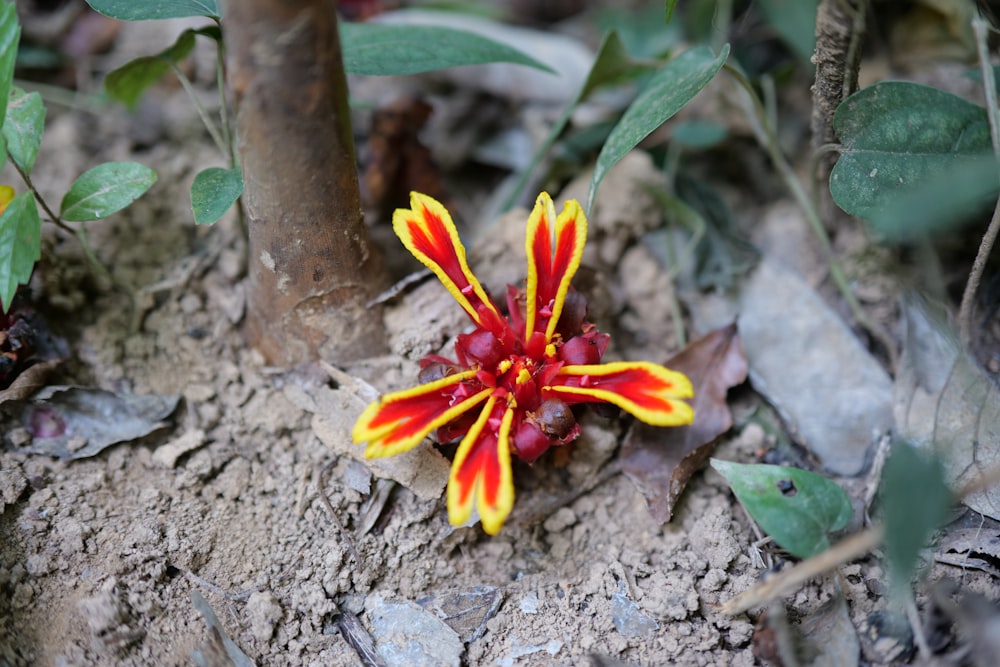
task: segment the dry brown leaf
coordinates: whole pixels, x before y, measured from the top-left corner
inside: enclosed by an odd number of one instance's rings
[[[394,209],[408,205],[410,191],[418,191],[433,197],[452,210],[437,165],[433,161],[430,150],[420,142],[418,135],[432,113],[432,107],[422,99],[409,96],[402,96],[380,107],[373,113],[371,130],[367,145],[367,160],[360,179],[366,204],[376,210],[377,219],[390,219]]]
[[[728,389],[742,383],[747,378],[748,366],[736,325],[735,323],[713,331],[691,343],[667,362],[668,367],[686,374],[694,385],[695,396],[693,400],[695,419],[693,423],[685,427],[659,428],[636,422],[625,438],[621,456],[622,470],[644,495],[653,519],[664,524],[670,520],[677,500],[690,478],[710,456],[717,438],[732,426],[732,416],[726,401]]]

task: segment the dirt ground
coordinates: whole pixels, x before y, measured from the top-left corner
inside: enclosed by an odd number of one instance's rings
[[[403,388],[415,380],[417,359],[446,345],[464,324],[460,311],[436,282],[426,281],[392,302],[385,315],[394,353],[343,369],[307,368],[288,373],[269,367],[242,339],[244,247],[232,216],[207,229],[191,223],[187,191],[197,170],[219,164],[181,90],[156,89],[137,117],[112,108],[97,115],[51,107],[36,177],[40,190],[54,201],[73,175],[102,159],[132,159],[157,168],[160,180],[151,192],[122,214],[90,226],[92,244],[120,281],[139,289],[142,315],[133,334],[128,299],[92,276],[75,240],[47,230],[48,249],[32,286],[52,326],[69,343],[69,360],[51,381],[137,394],[180,395],[183,401],[163,429],[139,441],[112,446],[93,458],[64,462],[47,456],[13,453],[9,436],[0,455],[0,665],[230,665],[198,607],[197,595],[208,601],[224,633],[257,665],[369,665],[346,639],[356,618],[389,664],[548,665],[752,665],[753,614],[728,618],[717,605],[750,587],[765,571],[755,532],[722,478],[711,471],[694,476],[671,523],[655,524],[640,493],[621,475],[593,484],[624,436],[625,422],[591,417],[573,451],[552,452],[535,465],[516,467],[518,502],[500,536],[489,538],[477,527],[449,527],[441,494],[445,459],[428,445],[390,472],[399,484],[372,474],[349,438],[349,428],[372,392]],[[602,327],[613,333],[612,356],[662,361],[675,349],[664,270],[636,240],[646,231],[639,223],[623,236],[595,237],[592,259],[619,308],[608,307]],[[719,446],[716,457],[753,462],[775,442],[750,416],[762,402],[745,388],[732,396],[736,427]],[[471,264],[496,291],[521,269],[490,258],[521,256],[523,226],[499,225],[476,244]],[[843,568],[840,585],[856,624],[884,605],[884,572],[871,557]],[[605,208],[637,221],[651,205],[627,187],[636,158],[603,186]],[[837,596],[833,579],[812,582],[786,601],[797,617],[806,617]],[[967,573],[964,585],[997,596],[989,577]],[[404,650],[422,642],[435,658],[421,664]],[[148,141],[151,119],[158,123],[156,141]]]

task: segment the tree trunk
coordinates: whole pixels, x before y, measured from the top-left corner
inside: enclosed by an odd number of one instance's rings
[[[329,0],[223,0],[228,83],[237,109],[237,142],[245,186],[243,198],[249,229],[249,274],[246,333],[250,344],[261,350],[270,363],[291,366],[320,358],[336,363],[384,352],[385,338],[380,310],[364,305],[384,286],[381,265],[364,226],[349,114],[347,91],[333,2]]]

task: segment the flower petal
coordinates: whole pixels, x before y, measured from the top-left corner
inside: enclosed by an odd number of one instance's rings
[[[535,207],[528,221],[526,239],[526,252],[528,259],[526,322],[525,340],[535,331],[544,331],[546,342],[550,341],[556,328],[572,278],[579,267],[586,239],[587,221],[582,209],[576,200],[567,201],[561,214],[556,218],[554,205],[549,195],[543,191],[537,198]]]
[[[476,324],[488,329],[500,338],[506,326],[504,320],[493,302],[467,264],[466,253],[448,211],[435,199],[417,192],[411,192],[411,209],[396,209],[393,218],[393,229],[404,245],[421,263],[430,268]]]
[[[543,388],[543,398],[555,396],[568,403],[593,402],[607,402],[616,405],[644,422],[657,426],[676,426],[690,423],[694,416],[692,407],[682,399],[693,397],[693,388],[688,378],[683,374],[649,362],[614,362],[600,365],[572,365],[562,367],[549,386]]]
[[[452,525],[461,526],[468,521],[475,506],[485,532],[494,536],[499,532],[514,504],[514,490],[510,451],[510,433],[515,411],[493,396],[488,399],[479,418],[460,443],[451,468],[447,493],[449,520]],[[499,429],[495,432],[486,425],[499,419]]]
[[[475,378],[476,370],[469,370],[409,389],[389,394],[367,406],[355,424],[352,434],[354,443],[367,443],[365,456],[369,458],[384,457],[402,453],[415,447],[433,430],[456,419],[476,405],[482,403],[493,389],[476,384],[477,390],[456,402],[456,391],[461,382]]]

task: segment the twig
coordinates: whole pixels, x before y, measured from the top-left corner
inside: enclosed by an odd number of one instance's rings
[[[999,198],[986,232],[983,237],[963,293],[959,313],[959,334],[963,347],[968,349],[971,343],[975,296],[981,282],[987,261],[1000,230],[1000,200]],[[982,76],[994,155],[1000,161],[1000,111],[997,106],[996,95],[996,83],[990,61],[987,40],[988,25],[980,16],[971,22],[976,37],[977,47]]]
[[[850,536],[829,549],[786,570],[766,581],[751,588],[723,604],[720,609],[722,613],[730,616],[742,613],[754,607],[760,606],[794,591],[814,577],[829,571],[842,564],[858,558],[877,546],[883,538],[883,528],[873,527]]]
[[[50,222],[63,231],[77,238],[81,245],[87,259],[95,273],[106,279],[114,286],[120,289],[130,296],[134,309],[135,303],[135,295],[128,286],[118,282],[107,268],[97,257],[89,243],[85,230],[82,226],[78,228],[74,228],[68,225],[50,207],[45,199],[37,189],[28,173],[24,171],[8,150],[7,155],[9,160],[22,179],[36,201],[49,217]]]
[[[929,661],[933,654],[930,648],[925,634],[921,625],[919,614],[916,604],[911,591],[907,591],[906,598],[904,605],[906,618],[911,627],[914,640],[918,648],[918,652],[922,660]]]
[[[322,466],[317,464],[315,471],[315,477],[317,490],[319,497],[331,520],[337,528],[342,538],[349,553],[353,557],[355,564],[355,568],[359,574],[362,570],[362,562],[353,540],[334,508],[325,491],[325,479],[328,473],[336,463],[335,459]]]
[[[232,150],[226,143],[220,134],[218,129],[201,103],[189,79],[177,65],[175,62],[171,61],[171,65],[172,69],[191,100],[199,117],[206,128],[213,141],[222,154],[230,161],[232,160]]]
[[[898,354],[890,336],[883,328],[868,318],[850,287],[848,280],[834,252],[831,241],[813,204],[790,164],[780,149],[774,127],[768,123],[767,112],[749,81],[741,71],[727,63],[723,66],[744,89],[752,101],[753,113],[748,115],[758,142],[767,150],[774,165],[802,211],[805,218],[817,239],[830,269],[830,274],[858,324],[870,333],[885,349],[889,356],[891,365],[896,368]]]
[[[768,603],[793,591],[812,578],[862,556],[879,545],[884,537],[884,527],[876,525],[846,538],[826,551],[801,562],[768,580],[749,589],[722,605],[721,612],[727,615],[735,615]],[[955,495],[956,502],[962,500],[971,495],[1000,484],[1000,466],[995,466],[959,489]]]

